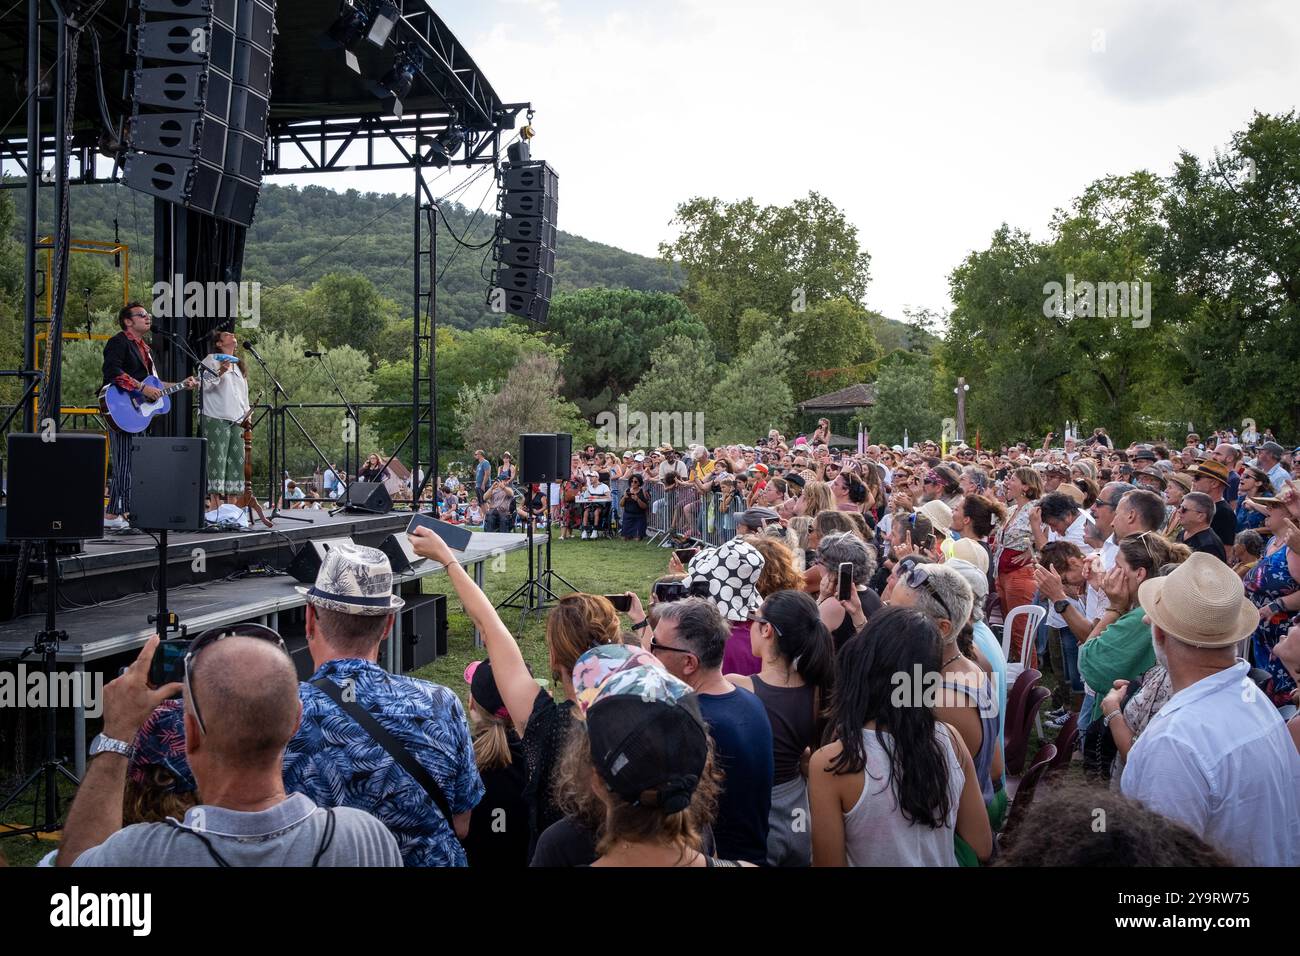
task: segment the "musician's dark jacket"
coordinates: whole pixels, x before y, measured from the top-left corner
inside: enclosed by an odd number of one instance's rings
[[[128,336],[125,331],[121,331],[105,342],[103,350],[103,384],[115,383],[125,388],[132,387],[118,378],[125,373],[137,384],[152,373],[141,356],[138,348]]]

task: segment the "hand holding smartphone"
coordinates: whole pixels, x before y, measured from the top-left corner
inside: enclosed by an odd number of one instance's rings
[[[603,595],[613,606],[616,611],[620,613],[627,613],[631,608],[631,599],[629,595],[625,594],[608,595]]]
[[[699,548],[688,548],[684,549],[674,549],[674,553],[683,568],[689,565],[690,560],[698,553]]]
[[[854,586],[852,576],[853,566],[851,562],[844,562],[839,564],[838,569],[838,585],[837,598],[842,601],[849,600],[852,595]]]
[[[405,532],[410,535],[417,527],[425,527],[441,538],[452,551],[465,551],[468,547],[472,538],[472,533],[465,528],[442,521],[425,514],[418,513],[413,515]]]
[[[152,656],[149,672],[149,682],[153,687],[158,688],[174,682],[182,682],[184,677],[184,659],[191,643],[187,638],[160,640]]]

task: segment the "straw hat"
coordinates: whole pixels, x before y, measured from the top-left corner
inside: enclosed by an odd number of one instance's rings
[[[1259,624],[1259,611],[1245,596],[1241,578],[1220,559],[1204,552],[1196,552],[1167,576],[1146,580],[1139,586],[1138,599],[1149,620],[1163,631],[1184,643],[1203,648],[1227,647],[1252,634]]]
[[[951,508],[941,500],[935,499],[924,504],[918,510],[928,518],[935,529],[946,535],[950,533],[953,515]]]
[[[990,561],[988,552],[977,542],[971,538],[964,537],[959,539],[954,543],[952,560],[958,560],[966,562],[978,568],[984,575],[988,573]]]
[[[1192,491],[1192,482],[1191,478],[1188,474],[1181,472],[1173,472],[1166,477],[1169,483],[1177,484],[1186,493]]]
[[[1213,459],[1199,462],[1188,469],[1188,473],[1194,477],[1208,477],[1218,481],[1226,486],[1228,482],[1228,471],[1227,466]]]

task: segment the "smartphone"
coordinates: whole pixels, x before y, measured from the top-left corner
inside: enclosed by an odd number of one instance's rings
[[[839,564],[838,569],[838,600],[849,600],[852,595],[854,585],[852,576],[853,566],[851,562],[844,562]]]
[[[406,530],[409,535],[418,527],[425,527],[432,531],[445,541],[450,549],[454,551],[465,551],[470,543],[472,536],[471,532],[462,527],[445,522],[425,514],[413,514]]]
[[[615,595],[603,595],[613,606],[616,611],[623,613],[630,611],[631,607],[631,599],[629,595],[625,594],[619,594]]]
[[[686,549],[674,549],[674,553],[684,569],[698,552],[699,548],[688,548]]]
[[[184,675],[184,659],[190,645],[190,640],[185,638],[160,640],[151,661],[149,676],[149,683],[156,688],[175,682],[182,682]]]
[[[682,581],[668,581],[656,583],[653,589],[653,595],[656,603],[666,603],[686,598],[689,594],[689,587]]]

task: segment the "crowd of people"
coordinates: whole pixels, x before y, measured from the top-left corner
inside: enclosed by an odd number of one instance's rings
[[[1232,433],[1116,448],[1101,428],[1088,439],[986,450],[960,445],[835,451],[826,424],[789,442],[775,430],[753,446],[577,454],[572,467],[589,496],[541,503],[587,534],[609,530],[609,510],[635,532],[649,511],[648,486],[691,482],[744,495],[731,536],[718,545],[665,550],[665,573],[620,603],[582,592],[564,596],[547,613],[545,636],[549,682],[532,673],[515,638],[441,538],[420,528],[411,538],[416,553],[442,564],[487,653],[465,671],[467,706],[447,687],[382,671],[378,651],[400,606],[383,553],[355,545],[332,549],[305,597],[313,677],[299,684],[279,634],[250,624],[200,635],[189,648],[183,686],[150,687],[146,675],[155,640],[104,694],[104,738],[69,815],[58,864],[608,866],[1300,865],[1300,490],[1293,455],[1272,441],[1243,446]],[[1080,744],[1019,817],[1008,766],[1008,672],[1020,667],[1052,675],[1046,727],[1074,724]],[[508,457],[497,471],[478,453],[472,499],[515,480]],[[1001,636],[998,627],[1023,606],[1041,607]],[[609,503],[616,476],[630,492]],[[1110,821],[1103,834],[1094,827],[1099,806]]]

